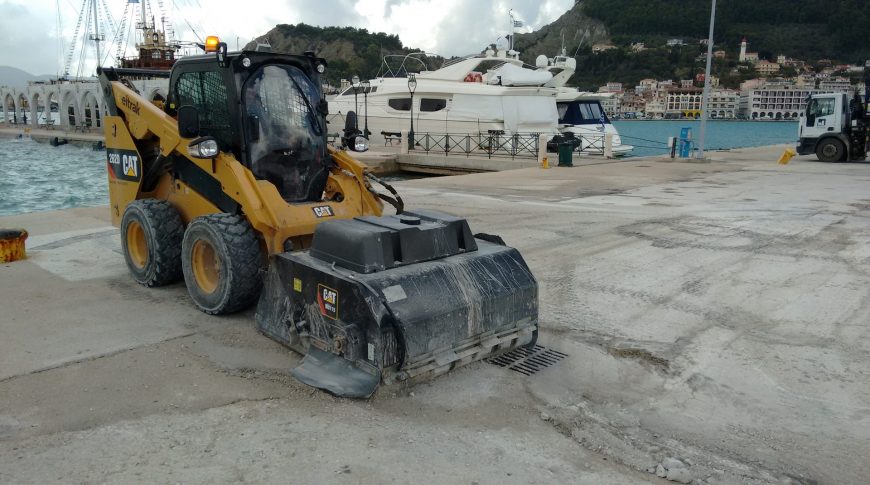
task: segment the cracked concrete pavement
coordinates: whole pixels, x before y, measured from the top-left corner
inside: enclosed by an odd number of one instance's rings
[[[0,218],[0,226],[30,229],[28,261],[0,266],[0,479],[3,483],[168,481],[190,483],[241,481],[371,483],[431,480],[440,483],[633,483],[658,480],[656,466],[673,479],[726,483],[859,483],[870,473],[870,398],[868,323],[870,312],[869,164],[823,164],[800,157],[784,167],[774,163],[783,147],[715,152],[707,163],[633,159],[571,168],[533,169],[398,182],[408,207],[427,207],[468,217],[474,231],[500,234],[523,254],[540,283],[541,344],[569,354],[566,359],[530,378],[481,362],[414,388],[383,389],[370,401],[339,400],[296,383],[288,373],[300,358],[255,332],[251,312],[216,319],[194,311],[181,284],[162,289],[140,288],[127,277],[116,233],[108,225],[104,207]]]

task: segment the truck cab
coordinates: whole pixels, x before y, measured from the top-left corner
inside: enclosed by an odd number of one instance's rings
[[[801,155],[816,154],[820,161],[829,162],[863,159],[866,155],[866,125],[863,105],[860,101],[850,100],[846,93],[828,93],[813,95],[807,104],[805,112],[801,113],[799,124],[799,139],[796,151]]]

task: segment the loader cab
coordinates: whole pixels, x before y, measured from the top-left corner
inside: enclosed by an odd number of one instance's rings
[[[231,153],[259,179],[272,182],[285,200],[292,203],[316,201],[321,198],[332,162],[327,151],[324,102],[317,70],[325,68],[325,61],[312,55],[296,56],[259,52],[245,51],[227,54],[223,63],[214,54],[184,58],[176,63],[170,76],[170,90],[166,105],[167,114],[176,116],[180,107],[191,106],[196,109],[196,137],[214,137],[221,151]]]

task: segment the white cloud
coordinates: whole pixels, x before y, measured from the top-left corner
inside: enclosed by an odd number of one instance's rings
[[[526,30],[536,29],[556,19],[574,4],[572,0],[244,0],[164,0],[179,37],[185,40],[197,40],[189,25],[201,36],[212,34],[220,35],[234,50],[237,40],[241,46],[280,23],[293,24],[301,22],[322,26],[351,26],[398,35],[405,45],[448,56],[477,52],[508,33],[508,11],[512,8],[518,18],[526,22]],[[82,0],[62,0],[58,2],[23,0],[2,0],[0,4],[0,65],[12,65],[36,74],[60,72],[65,53],[59,49],[55,33],[57,29],[57,3],[61,6],[61,17],[66,46],[71,38],[77,17],[76,11]],[[105,0],[117,21],[121,18],[125,2]]]

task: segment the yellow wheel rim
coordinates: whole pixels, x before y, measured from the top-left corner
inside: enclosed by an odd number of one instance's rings
[[[127,250],[131,261],[136,268],[143,269],[146,265],[148,261],[148,247],[144,231],[141,225],[137,221],[133,221],[128,225],[126,234]]]
[[[197,285],[204,293],[209,294],[213,293],[217,289],[220,279],[221,267],[214,248],[209,242],[200,239],[196,241],[192,249],[192,255],[191,259],[193,272]]]

